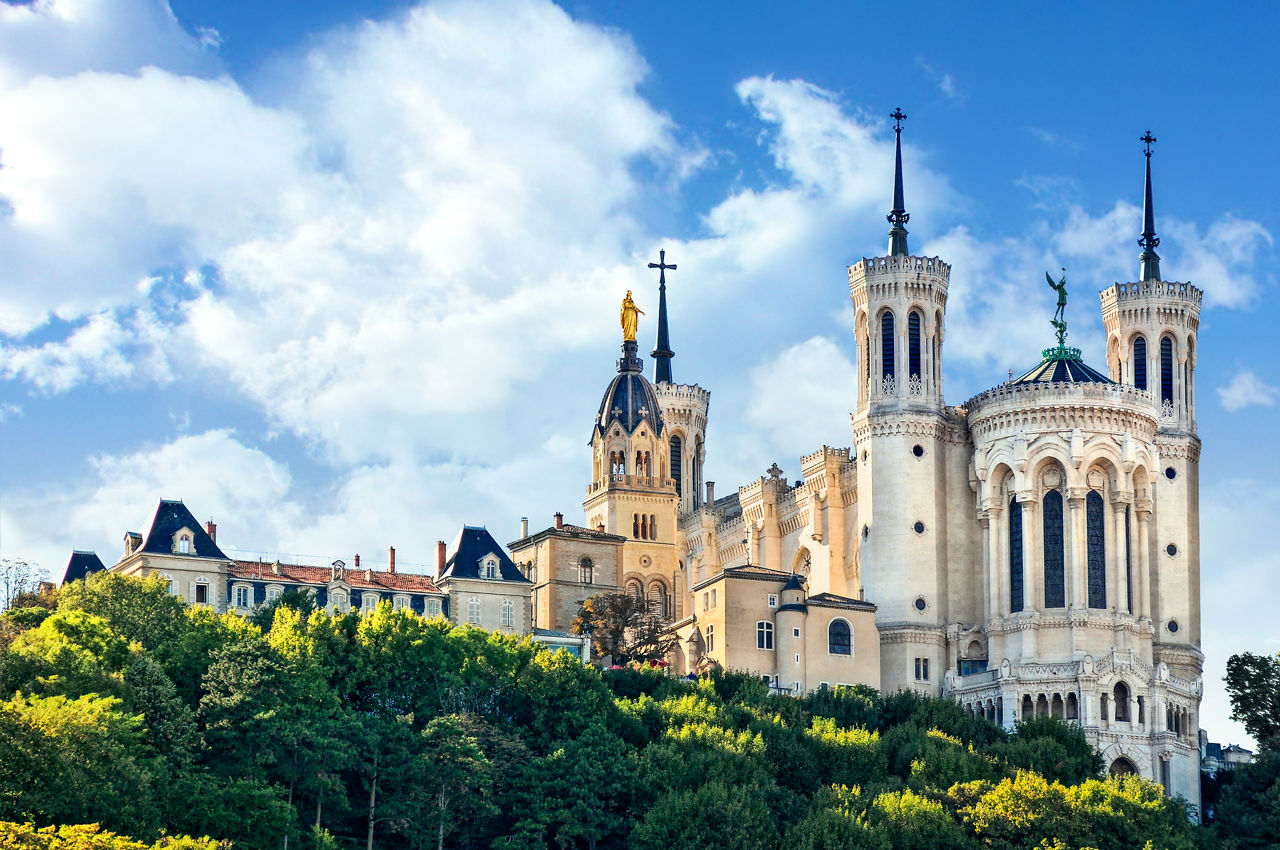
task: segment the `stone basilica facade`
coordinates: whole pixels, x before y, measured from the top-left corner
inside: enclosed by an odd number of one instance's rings
[[[1194,803],[1199,803],[1198,713],[1201,694],[1198,503],[1199,440],[1196,434],[1194,385],[1200,289],[1161,278],[1152,204],[1149,136],[1140,281],[1113,285],[1100,292],[1108,355],[1105,375],[1086,365],[1064,336],[1026,373],[952,406],[943,399],[943,367],[949,264],[908,251],[899,148],[888,255],[858,260],[847,269],[860,381],[847,391],[853,404],[851,447],[819,447],[800,460],[801,479],[787,482],[778,469],[719,498],[703,476],[710,395],[704,388],[672,382],[664,283],[660,291],[655,381],[646,380],[634,339],[627,340],[591,429],[592,476],[584,498],[585,526],[557,524],[510,544],[514,559],[533,583],[533,623],[542,629],[565,630],[583,598],[609,589],[644,595],[665,614],[681,641],[670,661],[680,673],[719,667],[756,672],[778,690],[796,692],[851,683],[949,696],[979,715],[1010,727],[1019,718],[1050,714],[1079,723],[1113,772],[1138,772]]]

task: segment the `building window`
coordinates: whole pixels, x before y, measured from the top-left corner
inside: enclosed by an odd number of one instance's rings
[[[712,609],[716,608],[718,603],[717,598],[717,590],[713,588],[710,592],[710,603]]]
[[[778,607],[778,596],[775,594],[768,594],[768,608],[774,608]]]
[[[1065,571],[1063,517],[1063,502],[1061,493],[1056,490],[1048,490],[1043,497],[1044,567],[1044,604],[1046,608],[1065,608]]]
[[[271,602],[279,599],[283,592],[283,588],[276,586],[271,586],[267,588],[266,595],[267,602]]]
[[[921,362],[921,315],[914,311],[909,314],[908,321],[908,355],[909,359],[908,368],[908,379],[920,379],[922,373]]]
[[[757,621],[757,648],[763,650],[773,650],[774,646],[774,628],[773,624],[767,621]]]
[[[649,610],[666,619],[667,615],[665,589],[662,584],[655,582],[649,586],[648,599]],[[715,606],[714,590],[712,593],[712,606]]]
[[[895,364],[894,351],[894,317],[892,312],[887,311],[882,315],[881,322],[882,374],[882,378],[893,378],[895,374],[894,368]]]
[[[656,515],[650,515],[648,528],[650,540],[657,540]]]
[[[801,631],[799,628],[793,627],[793,637],[798,639],[801,635]]]
[[[1161,339],[1160,345],[1161,367],[1161,401],[1172,404],[1174,396],[1173,391],[1174,374],[1173,355],[1173,343],[1171,338],[1166,336]]]
[[[676,492],[678,499],[682,493],[682,477],[681,473],[682,453],[682,440],[677,434],[670,439],[670,474],[675,483]]]
[[[428,617],[439,617],[442,613],[442,609],[441,600],[434,598],[430,598],[426,600],[424,607],[424,614]]]
[[[479,597],[470,597],[468,601],[468,622],[474,624],[479,624],[481,620],[481,605]]]
[[[1126,595],[1129,613],[1134,613],[1134,596],[1132,578],[1132,552],[1129,544],[1131,531],[1130,505],[1126,504],[1125,509],[1125,578],[1127,590]]]
[[[195,604],[209,604],[209,585],[206,583],[197,583],[195,586]]]
[[[929,659],[925,658],[915,658],[915,677],[916,681],[929,681]]]
[[[586,584],[593,584],[593,562],[589,557],[583,557],[579,564],[579,582]]]
[[[170,595],[175,595],[177,592],[177,587],[175,582],[169,575],[162,575],[162,577],[166,582],[167,586],[167,590]]]
[[[837,619],[831,622],[828,629],[829,654],[838,655],[852,655],[852,638],[850,626],[846,621]]]
[[[638,599],[643,598],[643,591],[640,582],[635,580],[631,580],[627,582],[627,593],[633,597]],[[704,611],[705,609],[705,601],[706,594],[704,594]]]
[[[235,589],[235,607],[245,609],[251,607],[251,591],[249,587],[243,586],[237,586]]]
[[[1010,498],[1009,509],[1009,542],[1010,564],[1010,612],[1018,612],[1023,610],[1023,543],[1022,510],[1016,496]]]
[[[379,601],[379,594],[367,591],[362,594],[361,601],[362,610],[367,613],[374,611]]]
[[[494,579],[498,577],[498,566],[495,559],[490,558],[486,560],[483,566],[483,577],[487,579]]]
[[[709,592],[704,592],[702,600],[702,610],[705,612],[709,610]]]
[[[191,543],[190,539],[184,536],[179,539],[178,544],[178,554],[190,554],[191,550]]]
[[[514,628],[515,623],[514,608],[514,604],[509,600],[504,600],[501,607],[501,626],[507,628]]]
[[[640,539],[640,531],[639,514],[633,514],[633,538]]]
[[[1087,566],[1088,608],[1104,609],[1107,607],[1106,591],[1106,566],[1104,504],[1101,494],[1095,490],[1090,490],[1086,496]]]
[[[709,653],[714,651],[715,647],[715,636],[714,625],[708,625],[706,629],[706,651]]]
[[[1133,340],[1132,351],[1134,385],[1138,390],[1148,390],[1147,373],[1147,345],[1144,337],[1138,336]]]

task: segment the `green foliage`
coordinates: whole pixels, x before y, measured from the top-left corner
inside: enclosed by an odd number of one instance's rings
[[[628,846],[637,850],[668,850],[675,847],[696,847],[705,850],[774,850],[778,845],[778,830],[766,798],[758,787],[711,780],[701,784],[681,786],[662,795],[647,812],[631,834]]]
[[[151,844],[102,830],[98,824],[72,824],[39,828],[31,823],[0,822],[0,847],[4,850],[218,850],[220,844],[206,837],[197,839],[184,836],[165,837]]]
[[[879,734],[862,729],[838,727],[831,718],[814,718],[806,736],[815,744],[824,784],[851,785],[860,785],[876,780],[886,772],[886,762],[879,745]]]
[[[1004,760],[1013,768],[1035,771],[1051,781],[1073,784],[1101,776],[1104,765],[1101,756],[1087,742],[1076,727],[1055,718],[1042,716],[1020,722],[1011,740],[1004,744],[997,744],[990,748],[993,755]]]
[[[610,659],[612,664],[624,665],[634,661],[664,658],[674,647],[678,638],[666,629],[666,623],[658,611],[653,608],[647,599],[626,593],[603,593],[585,600],[570,627],[575,634],[591,633],[594,654],[597,658]]]
[[[1264,751],[1280,748],[1280,655],[1266,656],[1243,653],[1229,657],[1225,680],[1233,711],[1233,718],[1242,723]]]
[[[1220,845],[1228,850],[1258,850],[1280,846],[1280,751],[1274,748],[1261,754],[1254,763],[1236,767],[1230,774],[1230,782],[1225,788],[1217,805],[1212,832]]]
[[[302,589],[292,588],[285,591],[249,616],[249,621],[264,633],[271,630],[277,611],[288,610],[305,621],[317,608],[315,600],[311,593]]]

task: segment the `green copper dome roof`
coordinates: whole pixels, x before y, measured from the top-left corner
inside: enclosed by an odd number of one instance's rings
[[[1115,382],[1083,362],[1080,349],[1059,346],[1042,351],[1042,361],[1033,368],[1010,382],[1015,385],[1022,384],[1057,382],[1074,383],[1098,383],[1111,384]]]

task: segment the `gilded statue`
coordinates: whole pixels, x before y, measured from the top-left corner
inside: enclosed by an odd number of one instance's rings
[[[628,289],[621,306],[620,319],[624,341],[635,341],[638,324],[638,315],[644,315],[643,311],[639,310],[632,299],[632,291]]]

